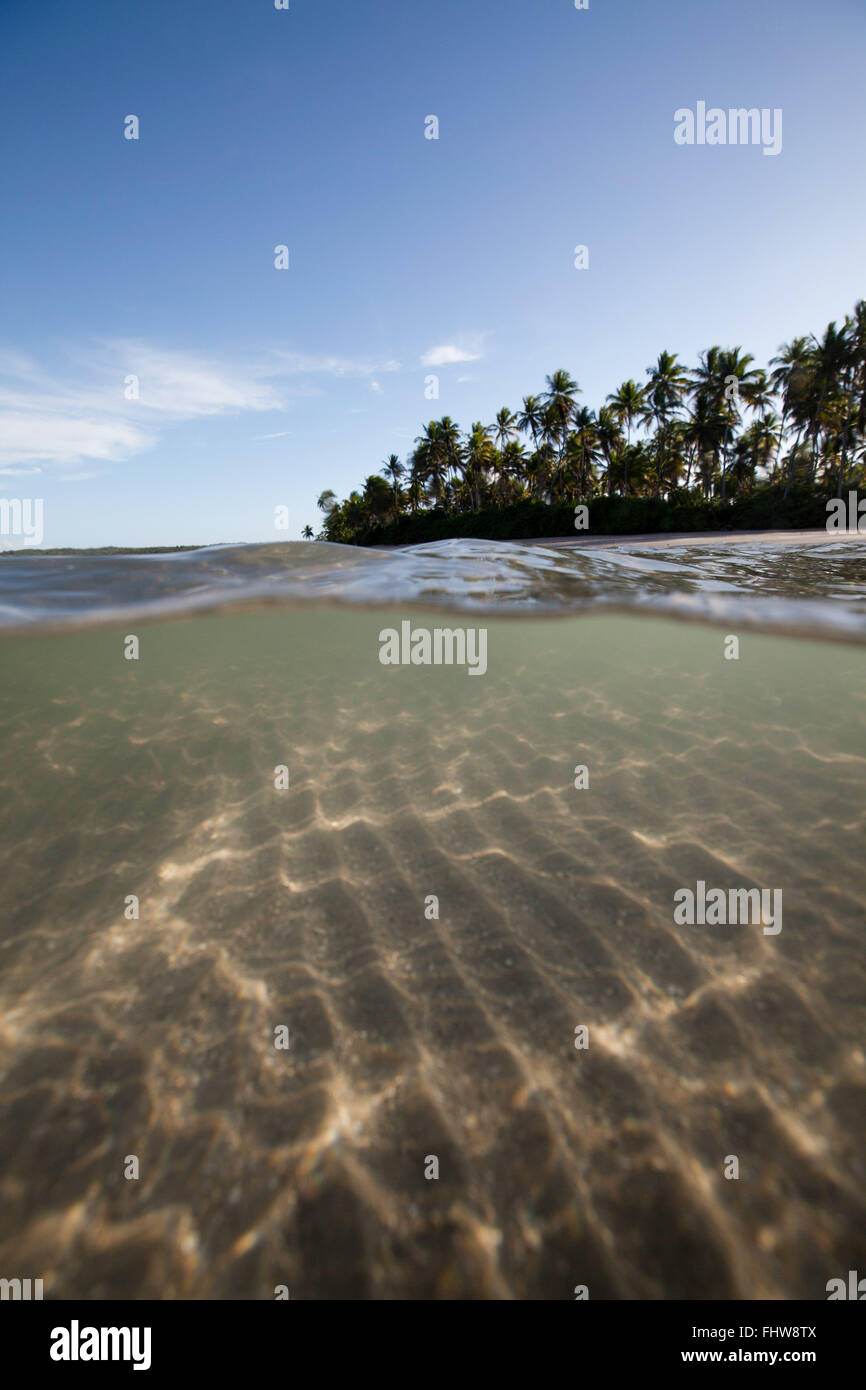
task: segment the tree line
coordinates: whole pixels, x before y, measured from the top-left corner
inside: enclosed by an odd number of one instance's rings
[[[769,483],[785,498],[793,487],[818,486],[827,497],[862,483],[866,453],[866,301],[860,299],[840,327],[830,322],[822,336],[802,336],[782,345],[765,370],[740,348],[709,347],[691,369],[663,350],[642,381],[625,380],[596,412],[579,403],[580,387],[565,369],[554,371],[539,394],[525,396],[518,412],[503,406],[489,426],[477,421],[464,433],[448,415],[427,423],[405,463],[395,453],[342,502],[331,489],[321,492],[317,503],[324,516],[320,539],[350,543],[399,518],[433,512],[452,519],[529,502],[560,506],[599,498],[697,499],[725,504]]]

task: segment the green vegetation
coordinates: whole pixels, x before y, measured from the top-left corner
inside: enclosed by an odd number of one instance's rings
[[[552,373],[542,394],[526,396],[517,414],[504,406],[489,427],[476,421],[465,434],[448,415],[426,425],[407,464],[392,454],[382,468],[342,502],[328,489],[317,500],[325,519],[318,539],[357,544],[401,544],[458,536],[506,538],[574,534],[574,505],[591,503],[590,532],[605,534],[681,530],[752,529],[825,525],[827,499],[862,484],[866,457],[866,301],[860,300],[840,328],[832,322],[821,337],[800,337],[782,346],[765,371],[742,348],[709,347],[691,369],[664,350],[643,381],[625,380],[596,412],[578,404],[579,386],[564,369]]]
[[[574,530],[574,507],[569,503],[546,503],[530,499],[473,512],[450,512],[433,508],[394,517],[386,522],[371,526],[351,538],[360,545],[408,545],[456,537],[508,540],[588,535],[627,535],[648,533],[823,528],[826,524],[828,491],[799,482],[786,493],[783,484],[763,484],[723,502],[679,489],[664,497],[609,497],[596,494],[589,503],[590,519],[587,530]]]

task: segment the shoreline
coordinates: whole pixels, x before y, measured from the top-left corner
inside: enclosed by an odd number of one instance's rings
[[[641,533],[625,535],[531,538],[513,543],[543,545],[551,547],[583,549],[588,548],[606,548],[629,545],[664,547],[698,542],[704,544],[722,544],[771,541],[780,544],[821,544],[831,541],[849,541],[861,538],[861,533],[852,531],[828,532],[825,527],[801,530],[769,530],[722,532],[699,531],[695,532]],[[369,547],[387,549],[392,547]]]
[[[506,540],[489,537],[445,537],[439,541],[413,542],[401,545],[383,544],[350,547],[354,549],[384,551],[406,551],[422,545],[439,544],[449,540],[489,541],[492,546],[509,545],[536,545],[554,548],[586,549],[628,546],[659,547],[697,543],[708,545],[771,541],[778,544],[821,544],[832,541],[851,541],[861,538],[866,532],[848,531],[829,532],[822,527],[796,530],[765,530],[655,532],[516,538]],[[103,557],[172,555],[229,546],[273,545],[270,541],[210,542],[201,544],[166,547],[103,547],[88,549],[71,548],[0,550],[0,558],[42,557],[67,558],[83,556]],[[298,539],[281,544],[312,546],[319,544],[342,544],[324,541],[311,542]]]

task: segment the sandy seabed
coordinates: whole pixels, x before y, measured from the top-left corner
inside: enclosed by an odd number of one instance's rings
[[[567,1298],[585,1284],[591,1298],[825,1298],[826,1280],[866,1266],[866,975],[863,950],[865,713],[863,649],[749,634],[737,662],[725,662],[720,630],[646,618],[448,620],[488,628],[489,672],[380,666],[377,631],[410,615],[320,608],[142,626],[140,661],[124,662],[120,631],[7,641],[2,694],[2,938],[0,948],[0,1271],[44,1279],[46,1298],[271,1298],[280,1284],[295,1298]],[[672,895],[702,879],[711,886],[782,889],[784,929],[675,925]],[[274,790],[274,768],[289,767],[289,791]],[[140,899],[139,920],[123,919],[129,894]],[[575,765],[589,768],[589,789],[574,788]],[[575,1027],[589,1027],[589,1048],[575,1050]],[[289,1050],[274,1048],[277,1026],[289,1028]],[[123,1177],[131,1154],[139,1159],[139,1179]],[[739,1179],[724,1178],[730,1155],[739,1159]]]

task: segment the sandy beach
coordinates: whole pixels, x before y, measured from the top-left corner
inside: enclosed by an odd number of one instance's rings
[[[650,548],[685,545],[732,545],[748,543],[797,546],[863,539],[858,532],[828,532],[824,527],[808,530],[799,530],[718,532],[679,532],[600,536],[594,536],[590,533],[550,538],[532,538],[522,543],[574,548],[614,547],[623,546]]]

